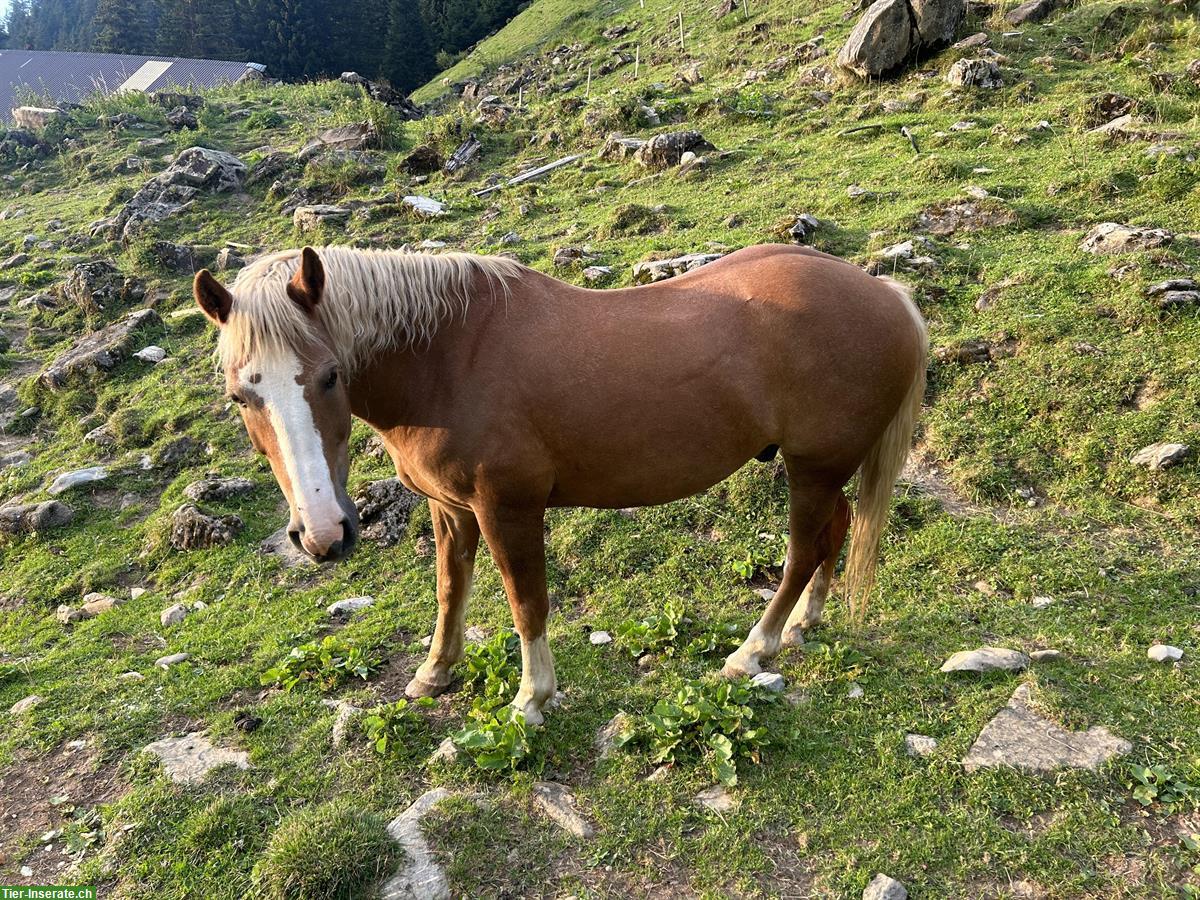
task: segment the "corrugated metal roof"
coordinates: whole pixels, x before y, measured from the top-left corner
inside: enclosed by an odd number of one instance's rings
[[[143,56],[55,51],[37,51],[0,49],[0,119],[11,123],[11,109],[25,101],[30,93],[58,102],[76,102],[95,93],[112,93],[148,62],[166,62],[170,66],[149,84],[147,91],[171,88],[186,89],[215,86],[235,81],[245,70],[248,64],[234,61],[187,59],[158,56]]]

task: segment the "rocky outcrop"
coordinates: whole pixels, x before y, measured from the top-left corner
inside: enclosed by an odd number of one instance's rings
[[[386,84],[371,81],[355,72],[346,72],[341,75],[340,80],[345,83],[361,86],[375,101],[383,103],[395,110],[404,120],[413,121],[423,117],[425,111],[403,94]]]
[[[717,253],[696,253],[665,260],[657,260],[640,262],[634,265],[632,274],[634,282],[640,284],[652,283],[664,280],[702,266],[721,258],[723,254]]]
[[[1058,0],[1028,0],[1004,14],[1006,22],[1014,27],[1039,22],[1047,18],[1058,7]]]
[[[143,309],[132,313],[123,319],[81,339],[76,345],[52,362],[39,377],[42,384],[52,390],[60,390],[75,376],[84,374],[110,370],[134,348],[136,334],[145,327],[161,325],[161,320],[155,310]]]
[[[202,192],[221,193],[234,191],[241,188],[246,172],[246,165],[232,154],[201,147],[192,147],[181,152],[169,167],[149,181],[125,204],[112,223],[112,236],[127,241],[146,225],[164,220],[190,205]]]
[[[30,106],[20,106],[11,110],[12,118],[17,127],[34,131],[43,129],[63,116],[62,111],[56,108],[46,108]]]
[[[59,290],[64,299],[77,307],[89,316],[97,315],[114,304],[142,296],[143,288],[138,280],[127,278],[113,262],[106,260],[91,260],[74,266]]]
[[[361,536],[365,539],[374,541],[384,546],[394,545],[402,538],[412,510],[421,502],[422,498],[406,488],[395,477],[369,483],[359,490],[354,499],[361,525]]]
[[[711,151],[717,149],[706,140],[700,132],[692,130],[683,131],[666,133],[655,136],[636,149],[634,156],[639,163],[650,168],[663,169],[679,165],[684,153],[702,151]]]
[[[1118,223],[1106,222],[1095,226],[1082,241],[1081,248],[1084,252],[1099,255],[1107,255],[1158,248],[1170,244],[1174,237],[1172,233],[1164,229],[1155,229],[1129,226]]]
[[[205,513],[193,504],[184,504],[173,514],[170,538],[171,546],[178,550],[204,549],[230,544],[243,527],[242,520],[236,515],[214,516]]]
[[[837,63],[842,69],[863,78],[877,77],[896,71],[928,50],[952,42],[966,11],[966,0],[877,0],[864,13],[838,54]]]
[[[230,478],[209,478],[189,484],[184,490],[185,496],[198,503],[224,500],[250,492],[255,487],[255,483],[248,479],[240,477]]]
[[[307,160],[327,150],[341,150],[345,151],[366,149],[377,141],[377,133],[372,123],[354,123],[325,130],[308,141],[297,154],[300,159]]]

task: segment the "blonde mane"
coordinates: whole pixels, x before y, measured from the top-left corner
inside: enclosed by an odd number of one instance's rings
[[[524,267],[506,258],[457,253],[435,255],[402,251],[366,250],[343,247],[319,247],[317,251],[325,271],[325,291],[316,313],[331,341],[330,350],[348,373],[359,369],[380,352],[430,341],[443,320],[457,314],[465,315],[479,274],[486,276],[494,298],[497,287],[506,299],[510,295],[507,280],[518,276]],[[229,317],[222,328],[217,349],[224,367],[244,360],[302,346],[318,337],[311,318],[287,295],[286,286],[299,267],[300,249],[292,249],[264,256],[250,263],[239,274],[231,288],[234,299]]]

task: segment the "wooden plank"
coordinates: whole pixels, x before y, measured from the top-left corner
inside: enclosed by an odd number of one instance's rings
[[[511,178],[504,182],[474,192],[474,196],[484,196],[507,186],[513,186],[539,178],[557,169],[582,159],[583,154],[573,154]]]

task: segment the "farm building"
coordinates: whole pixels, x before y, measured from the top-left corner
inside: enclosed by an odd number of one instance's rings
[[[261,73],[264,67],[258,64],[229,61],[76,52],[0,49],[0,119],[10,123],[12,108],[31,102],[43,106],[47,101],[72,103],[96,93],[109,94],[127,90],[149,91],[211,87],[235,81],[250,71]]]

